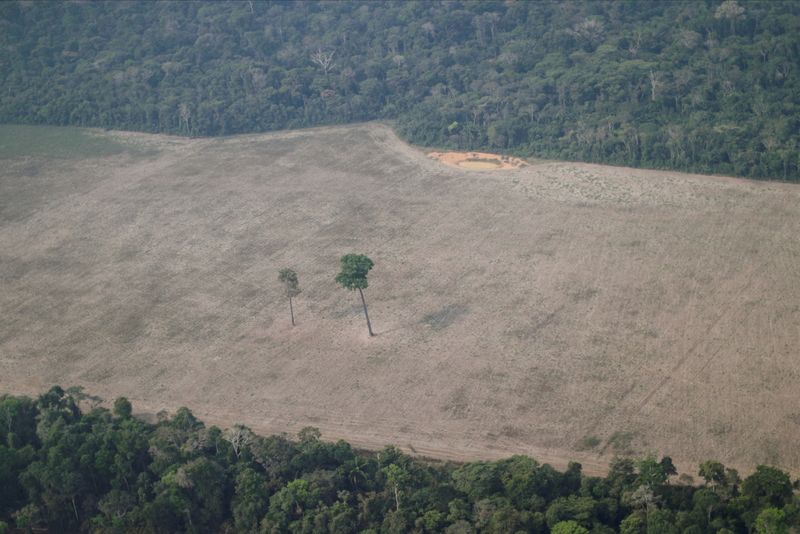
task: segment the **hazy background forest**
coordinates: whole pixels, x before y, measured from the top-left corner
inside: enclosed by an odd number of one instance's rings
[[[399,132],[415,144],[453,148],[486,148],[520,155],[790,180],[799,179],[800,2],[692,1],[680,2],[257,2],[5,2],[0,5],[0,77],[4,93],[0,103],[0,122],[88,126],[190,135],[220,135],[380,119],[394,119]]]

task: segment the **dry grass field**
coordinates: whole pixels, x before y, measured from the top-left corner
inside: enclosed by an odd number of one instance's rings
[[[370,124],[218,139],[186,139],[126,133],[3,127],[0,143],[0,391],[35,394],[52,384],[77,385],[108,400],[125,394],[141,412],[152,414],[186,405],[208,422],[225,425],[242,422],[261,432],[292,431],[312,424],[328,439],[345,438],[357,446],[377,448],[390,442],[415,453],[456,460],[492,458],[523,452],[560,467],[573,458],[597,474],[614,454],[669,453],[686,472],[710,457],[747,471],[762,461],[800,472],[800,186],[572,163],[539,162],[503,172],[461,170],[433,160],[399,140],[386,126]],[[340,255],[350,252],[367,253],[375,262],[366,296],[377,337],[368,338],[358,296],[334,285]],[[282,266],[296,269],[303,292],[294,302],[298,326],[292,328],[276,274]]]

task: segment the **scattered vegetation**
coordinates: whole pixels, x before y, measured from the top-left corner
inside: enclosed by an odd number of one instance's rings
[[[582,438],[579,441],[576,446],[577,450],[590,450],[595,448],[600,445],[601,441],[597,436],[590,435]]]
[[[459,318],[468,313],[469,310],[466,306],[458,304],[449,304],[434,312],[425,315],[421,321],[435,330],[441,330],[446,328],[455,322]]]
[[[764,465],[742,481],[736,471],[711,460],[700,465],[701,487],[673,482],[676,472],[670,458],[614,459],[605,478],[584,476],[576,462],[562,473],[529,457],[516,456],[500,461],[452,465],[413,459],[390,446],[377,453],[356,452],[347,442],[321,442],[319,430],[306,427],[294,440],[284,435],[261,437],[239,424],[228,430],[205,426],[186,407],[152,425],[132,417],[132,404],[122,397],[114,401],[112,411],[96,406],[83,413],[77,389],[69,393],[56,386],[36,399],[3,395],[0,405],[0,529],[100,532],[444,532],[623,533],[784,532],[800,526],[799,502],[787,473]]]
[[[632,450],[632,444],[634,437],[634,433],[618,431],[616,432],[609,438],[608,443],[616,454],[630,454]]]

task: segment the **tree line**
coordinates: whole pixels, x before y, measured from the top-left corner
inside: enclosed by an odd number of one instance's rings
[[[286,435],[260,436],[241,424],[225,430],[206,426],[184,407],[172,415],[161,413],[154,424],[133,417],[131,402],[118,397],[109,411],[78,387],[66,391],[56,385],[37,398],[0,395],[0,534],[15,528],[22,532],[118,532],[407,533],[510,533],[517,532],[571,534],[606,533],[789,533],[800,527],[800,502],[788,474],[774,467],[760,466],[746,478],[716,461],[707,461],[698,467],[699,485],[677,477],[669,457],[614,458],[605,477],[586,476],[574,461],[562,472],[523,455],[498,461],[455,464],[411,458],[390,445],[379,452],[356,451],[347,442],[326,443],[315,428],[304,428],[295,438]]]
[[[403,137],[420,145],[473,150],[486,149],[519,155],[800,181],[800,3],[794,1],[700,0],[565,1],[561,2],[482,1],[272,2],[254,0],[232,2],[0,2],[0,82],[0,122],[88,126],[190,135],[220,135],[379,119],[392,120]]]

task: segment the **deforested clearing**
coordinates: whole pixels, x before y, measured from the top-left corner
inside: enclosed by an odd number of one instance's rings
[[[574,163],[542,162],[500,172],[459,169],[428,158],[425,153],[401,142],[386,125],[361,125],[213,139],[193,139],[111,132],[71,130],[3,127],[0,181],[0,381],[3,391],[36,394],[50,384],[77,385],[108,400],[123,395],[154,413],[186,405],[211,424],[243,423],[261,432],[291,431],[314,425],[329,439],[345,438],[357,446],[376,448],[391,443],[420,454],[454,460],[489,459],[522,452],[562,467],[570,458],[583,462],[587,472],[599,472],[613,455],[656,452],[673,456],[686,472],[710,457],[743,470],[767,462],[798,473],[800,422],[800,186]],[[358,294],[341,289],[334,281],[342,254],[367,254],[375,263],[365,292],[376,337],[368,337]],[[295,327],[277,273],[287,267],[297,271],[303,291],[294,301]],[[60,134],[70,149],[51,154],[37,139],[53,144]]]

